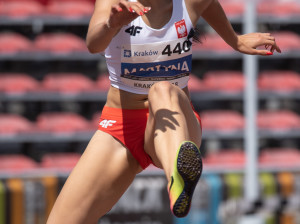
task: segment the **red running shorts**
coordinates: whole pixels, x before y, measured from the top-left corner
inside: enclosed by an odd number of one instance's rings
[[[149,155],[145,152],[144,147],[144,138],[147,121],[149,114],[149,109],[127,109],[113,108],[104,106],[100,119],[98,129],[104,132],[109,134],[118,140],[130,151],[133,156],[139,163],[142,168],[145,169],[151,164],[153,164],[151,159]],[[201,125],[200,115],[194,110],[196,116]]]

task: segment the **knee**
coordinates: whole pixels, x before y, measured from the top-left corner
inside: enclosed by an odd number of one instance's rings
[[[179,100],[180,96],[184,94],[182,90],[178,87],[166,81],[162,81],[155,84],[150,88],[148,96],[149,102],[152,103],[156,102],[159,99],[160,102],[164,102],[165,103],[177,101]]]

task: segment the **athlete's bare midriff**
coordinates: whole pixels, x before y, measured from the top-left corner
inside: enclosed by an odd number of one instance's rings
[[[106,106],[114,108],[131,109],[142,109],[147,108],[149,107],[148,102],[148,95],[145,95],[132,93],[118,89],[114,87],[110,86],[110,88],[108,92]],[[189,96],[188,88],[187,87],[183,89],[183,90],[186,94],[189,98]]]

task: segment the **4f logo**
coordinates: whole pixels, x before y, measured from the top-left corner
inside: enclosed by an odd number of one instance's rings
[[[98,124],[104,128],[106,128],[110,126],[113,126],[114,122],[115,123],[117,122],[114,120],[103,120]]]
[[[144,29],[141,27],[132,25],[132,26],[126,29],[125,32],[129,33],[131,36],[136,36],[136,34],[140,33],[140,30]]]

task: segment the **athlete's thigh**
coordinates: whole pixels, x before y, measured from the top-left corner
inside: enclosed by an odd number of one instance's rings
[[[95,223],[102,216],[107,213],[118,200],[132,182],[136,174],[141,169],[139,165],[125,147],[110,135],[101,131],[97,131],[91,140],[78,163],[73,170],[65,184],[55,204],[50,216],[48,223],[50,224],[70,223],[74,224],[81,223]]]
[[[156,148],[157,144],[155,142],[155,138],[156,138],[160,137],[157,135],[166,135],[165,137],[158,139],[162,139],[165,141],[169,142],[176,141],[177,138],[180,139],[182,134],[179,134],[183,132],[176,132],[178,133],[177,137],[175,134],[175,139],[169,139],[166,133],[167,133],[167,129],[165,132],[156,132],[156,122],[160,122],[161,121],[156,121],[151,109],[150,109],[146,128],[145,133],[145,147],[144,145],[145,150],[152,160],[157,167],[162,168],[162,164],[160,158],[159,160],[158,151],[159,149]],[[183,113],[182,113],[186,122],[186,130],[184,130],[188,135],[190,140],[194,141],[200,148],[201,142],[201,138],[202,134],[200,122],[196,116],[194,111],[190,103],[188,102],[186,106],[181,108],[181,109]],[[159,141],[159,145],[163,142]]]

